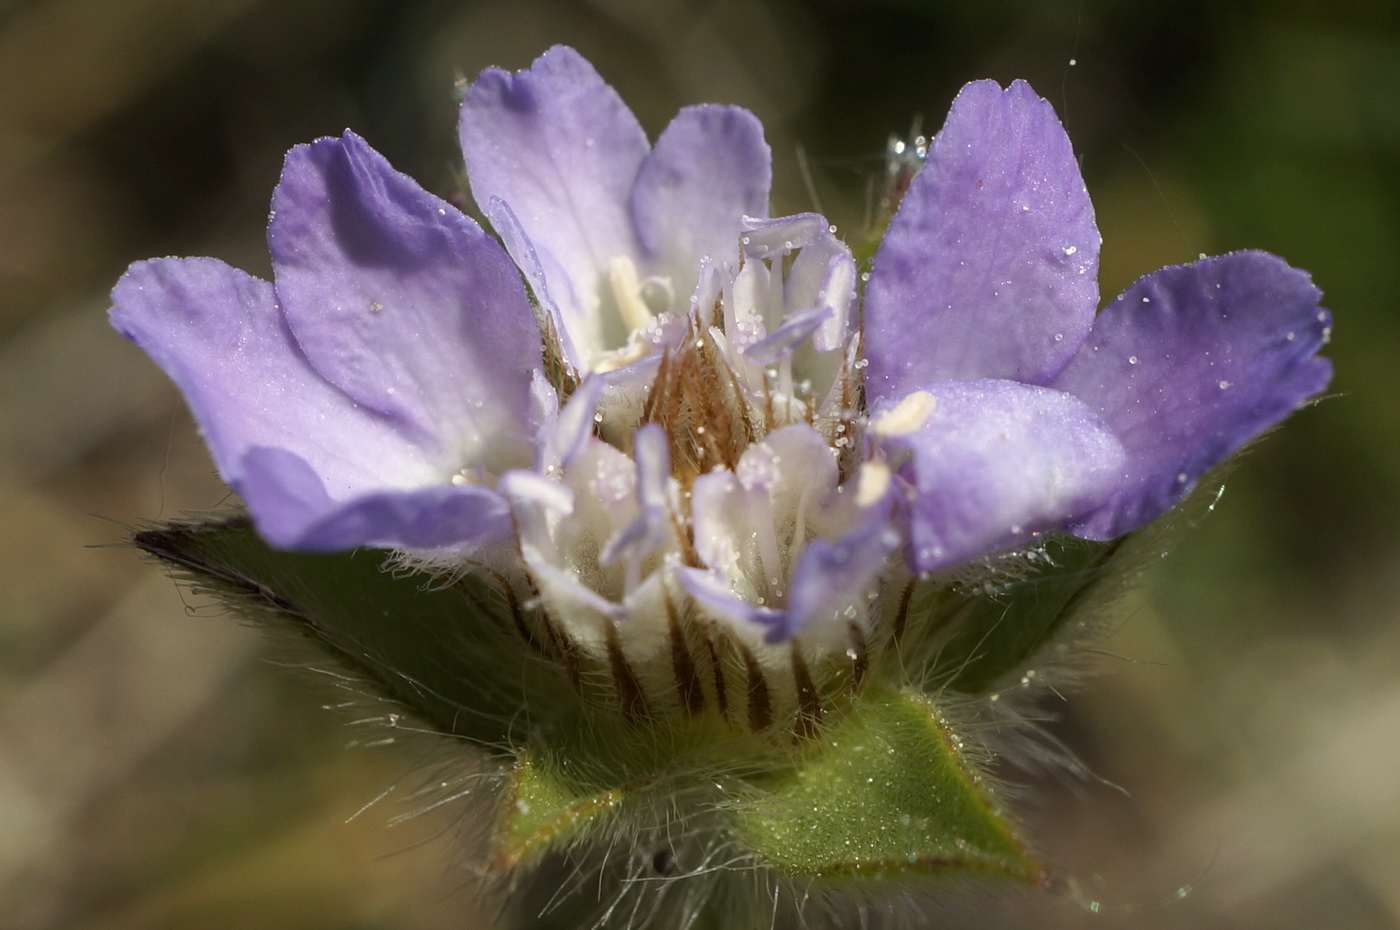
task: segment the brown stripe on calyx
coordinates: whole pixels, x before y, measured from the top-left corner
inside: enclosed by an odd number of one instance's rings
[[[916,579],[911,578],[906,584],[901,594],[891,637],[892,645],[898,645],[904,634],[907,622],[911,601],[915,587]]]
[[[859,691],[869,667],[867,639],[863,628],[859,623],[852,622],[847,625],[850,641],[851,674],[850,689],[853,695]]]
[[[749,727],[752,732],[759,732],[768,728],[772,723],[773,717],[770,690],[763,669],[751,651],[742,644],[738,644],[747,671],[747,706]]]
[[[717,703],[721,717],[727,721],[729,716],[729,706],[724,668],[715,641],[710,635],[709,628],[704,628],[704,639],[712,670]]]
[[[649,721],[652,717],[643,688],[623,653],[616,623],[607,623],[606,634],[608,657],[614,685],[624,718],[630,723],[637,724]]]
[[[815,736],[823,714],[820,698],[807,666],[796,641],[792,640],[790,644],[791,662],[798,701],[798,712],[795,724],[795,733],[800,740]]]
[[[695,663],[686,641],[686,637],[672,598],[668,596],[663,599],[666,607],[671,648],[672,668],[676,683],[679,702],[688,716],[695,716],[704,709],[704,694]]]

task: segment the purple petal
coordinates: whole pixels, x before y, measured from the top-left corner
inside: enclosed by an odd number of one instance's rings
[[[871,584],[886,566],[889,555],[904,541],[887,519],[888,507],[873,508],[867,519],[852,532],[837,540],[813,539],[802,551],[793,570],[787,609],[781,616],[781,622],[771,625],[766,638],[770,644],[784,640],[817,624],[839,621],[842,606],[860,605]]]
[[[771,178],[771,154],[760,122],[748,111],[735,107],[708,105],[684,108],[662,134],[637,175],[632,208],[643,253],[656,264],[661,273],[670,275],[677,293],[688,293],[693,288],[701,257],[709,256],[718,267],[737,267],[742,218],[766,216]]]
[[[279,313],[271,285],[214,259],[158,259],[133,265],[113,289],[112,325],[144,349],[180,387],[198,422],[221,474],[231,481],[238,477],[241,458],[251,447],[282,447],[304,460],[330,483],[338,496],[376,486],[408,486],[437,476],[424,451],[389,418],[360,405],[325,380],[307,362]]]
[[[676,576],[688,595],[707,607],[738,622],[736,626],[741,627],[750,624],[767,629],[785,625],[783,611],[769,607],[756,605],[737,595],[711,572],[695,568],[681,567],[676,570]]]
[[[517,271],[501,248],[467,217],[392,168],[359,138],[347,132],[343,139],[326,139],[291,150],[274,199],[268,234],[276,276],[277,295],[296,338],[317,371],[357,401],[395,419],[425,446],[436,444],[438,463],[449,471],[482,463],[496,471],[530,461],[528,422],[531,373],[540,367],[539,334]]]
[[[1166,268],[1140,279],[1099,315],[1082,349],[1051,385],[1083,399],[1114,431],[1128,452],[1120,490],[1102,507],[1073,528],[1078,535],[1106,540],[1140,527],[1179,502],[1206,471],[1319,393],[1331,378],[1331,363],[1314,355],[1328,338],[1332,318],[1319,307],[1320,294],[1306,274],[1265,253],[1251,250]]]
[[[342,550],[364,545],[429,549],[466,543],[481,543],[508,538],[514,532],[507,504],[501,496],[486,488],[438,484],[410,490],[376,490],[340,502],[330,499],[319,476],[303,459],[283,449],[255,448],[242,457],[242,477],[234,484],[255,515],[260,533],[276,546],[306,550]]]
[[[977,380],[934,383],[873,419],[870,429],[909,486],[910,562],[916,572],[942,568],[1020,544],[1037,532],[1055,529],[1099,503],[1114,490],[1125,456],[1115,436],[1087,406],[1064,392],[1010,381]]]
[[[1067,136],[1050,105],[1020,81],[1004,91],[992,81],[964,86],[930,148],[924,169],[912,182],[876,256],[866,297],[864,329],[869,364],[865,389],[873,401],[898,397],[934,381],[992,378],[1044,384],[1064,366],[1090,327],[1097,302],[1097,263],[1100,240],[1087,194]]]
[[[462,105],[459,128],[472,195],[484,209],[494,198],[510,206],[525,240],[531,243],[548,277],[552,294],[577,341],[580,332],[602,332],[596,318],[600,280],[614,256],[637,256],[638,248],[629,204],[633,187],[649,146],[643,130],[619,96],[575,50],[557,45],[538,58],[529,70],[514,74],[489,68],[467,89]]]
[[[418,489],[445,480],[424,450],[392,419],[361,405],[319,376],[302,354],[278,310],[271,285],[212,259],[167,259],[135,264],[113,289],[113,326],[148,352],[182,390],[202,430],[221,475],[244,497],[260,530],[274,544],[295,548],[336,549],[365,544],[425,546],[478,540],[510,529],[499,522],[500,500],[489,490],[442,485]]]

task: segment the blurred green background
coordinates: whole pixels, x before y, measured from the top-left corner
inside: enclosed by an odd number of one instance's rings
[[[382,736],[322,707],[344,696],[283,667],[280,649],[186,594],[121,543],[125,526],[219,508],[227,499],[177,395],[155,368],[105,326],[106,293],[128,262],[159,254],[211,254],[266,276],[262,224],[284,150],[350,126],[434,192],[460,191],[453,80],[494,64],[518,69],[556,41],[577,46],[628,99],[653,136],[682,104],[717,100],[749,106],[766,122],[776,159],[775,212],[822,208],[845,232],[862,229],[888,133],[936,129],[957,87],[975,77],[1028,78],[1063,116],[1081,158],[1104,237],[1103,294],[1158,266],[1243,247],[1266,248],[1311,271],[1336,315],[1334,394],[1238,461],[1218,509],[1145,578],[1082,690],[1052,705],[1055,733],[1114,785],[1034,773],[1019,808],[1044,854],[1081,894],[946,895],[929,913],[943,927],[1383,928],[1400,926],[1400,553],[1395,528],[1400,495],[1400,3],[1285,0],[854,2],[627,0],[13,0],[0,4],[0,920],[0,928],[454,928],[492,925],[451,837],[480,812],[466,804],[390,826],[432,755],[421,746],[345,746]],[[396,782],[408,786],[346,825],[346,819]]]

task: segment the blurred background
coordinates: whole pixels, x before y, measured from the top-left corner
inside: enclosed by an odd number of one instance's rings
[[[227,497],[175,392],[153,365],[106,327],[107,291],[129,262],[160,254],[215,255],[266,277],[263,223],[283,151],[349,126],[436,193],[461,191],[453,82],[492,64],[518,69],[553,42],[577,46],[627,98],[653,137],[681,104],[711,101],[745,104],[766,122],[776,161],[775,213],[820,208],[847,233],[863,229],[888,134],[936,130],[957,87],[974,77],[1025,78],[1056,105],[1079,151],[1104,238],[1102,290],[1106,297],[1158,266],[1248,246],[1271,250],[1313,273],[1336,317],[1334,394],[1238,461],[1217,510],[1144,579],[1084,688],[1060,704],[1055,731],[1103,778],[1123,788],[1047,777],[1019,807],[1043,853],[1079,894],[947,895],[930,913],[942,927],[1383,928],[1400,926],[1400,444],[1400,6],[1390,1],[1054,0],[572,0],[7,0],[0,12],[0,928],[441,928],[491,925],[450,838],[459,809],[388,825],[414,803],[390,798],[345,823],[383,790],[421,770],[421,747],[355,745],[376,736],[321,708],[339,697],[286,667],[263,638],[188,595],[122,543],[130,526],[224,506]]]

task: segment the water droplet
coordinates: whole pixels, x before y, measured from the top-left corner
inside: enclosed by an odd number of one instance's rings
[[[1134,355],[1135,356],[1129,356],[1128,361],[1129,365],[1136,365],[1139,361],[1138,357]]]
[[[1294,341],[1296,338],[1296,333],[1291,331],[1286,334],[1287,341]]]
[[[1068,60],[1068,65],[1072,67],[1077,65],[1077,59],[1072,58]]]
[[[1141,298],[1141,302],[1145,304],[1151,303],[1150,302],[1150,298],[1146,296],[1145,296]]]
[[[1230,381],[1224,380],[1219,381],[1219,388],[1223,390],[1228,389],[1231,385]]]
[[[1189,479],[1187,474],[1183,472],[1184,473],[1179,473],[1176,477],[1177,482],[1181,484],[1185,484]],[[1163,553],[1164,556],[1167,553]]]
[[[1063,248],[1063,253],[1067,256],[1071,256],[1077,253],[1077,246],[1070,245]]]
[[[1062,342],[1064,337],[1062,333],[1055,333],[1053,338],[1055,342]]]

